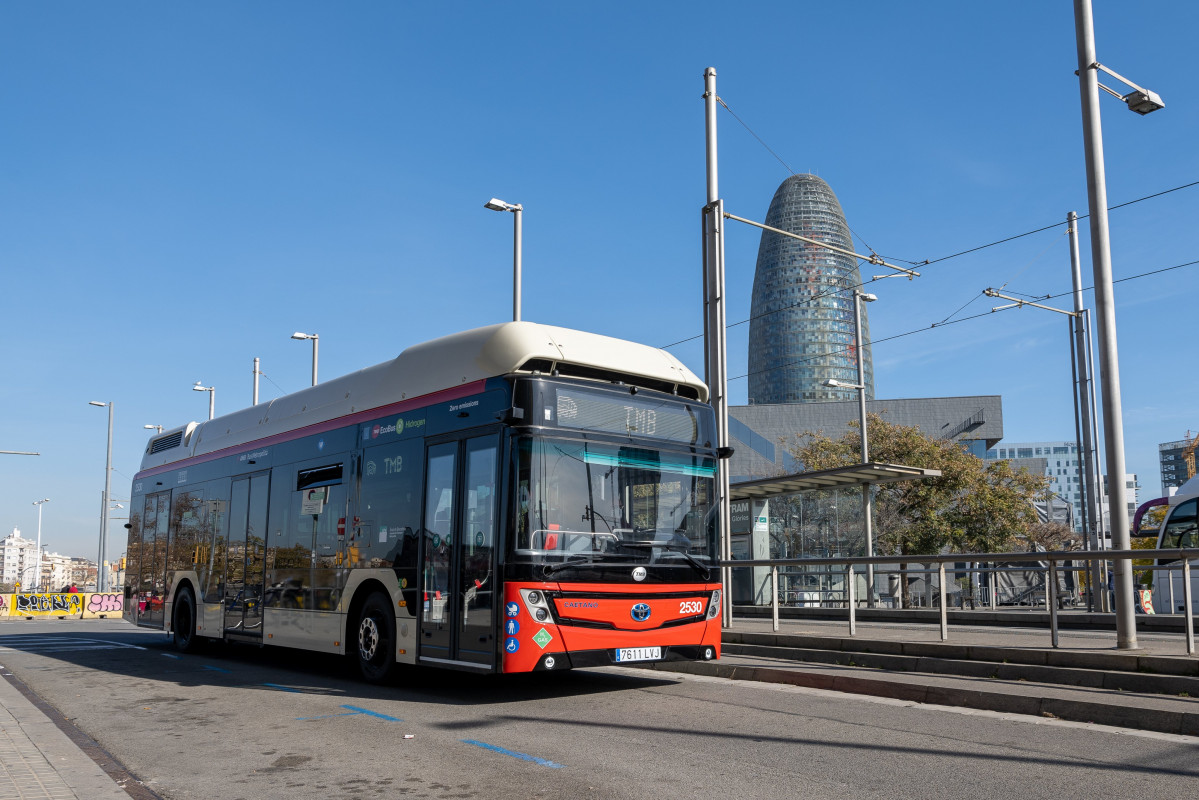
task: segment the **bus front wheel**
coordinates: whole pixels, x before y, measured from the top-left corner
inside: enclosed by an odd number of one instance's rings
[[[395,619],[389,598],[381,592],[375,592],[368,597],[361,610],[356,627],[355,648],[359,671],[364,679],[372,683],[383,683],[391,677],[395,666]]]

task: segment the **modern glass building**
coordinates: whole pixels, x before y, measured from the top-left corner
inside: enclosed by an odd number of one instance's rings
[[[823,381],[830,379],[857,384],[858,356],[863,358],[867,398],[874,398],[873,374],[865,303],[862,310],[864,353],[856,353],[852,289],[861,282],[855,258],[765,230],[761,238],[752,293],[749,344],[749,404],[771,404],[857,400],[857,390],[825,388]],[[791,175],[779,186],[770,205],[764,224],[853,251],[851,234],[838,200],[826,182],[813,175]]]

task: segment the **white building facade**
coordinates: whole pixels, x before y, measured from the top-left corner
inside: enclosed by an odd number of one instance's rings
[[[24,589],[36,583],[37,561],[37,543],[33,540],[23,538],[18,528],[14,527],[12,533],[0,541],[0,582],[12,585],[20,583]]]
[[[1076,442],[1050,441],[1046,442],[1010,443],[1004,442],[986,452],[986,460],[1005,460],[1038,458],[1046,461],[1045,474],[1049,481],[1049,490],[1072,506],[1076,531],[1082,532],[1083,508],[1082,473],[1079,462],[1078,448]]]

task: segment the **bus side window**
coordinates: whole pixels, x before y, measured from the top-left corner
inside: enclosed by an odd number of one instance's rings
[[[1197,525],[1197,506],[1199,498],[1195,498],[1182,503],[1173,510],[1162,534],[1159,546],[1164,549],[1183,548],[1193,547],[1199,540],[1196,535]],[[1161,563],[1167,563],[1178,559],[1163,559]]]

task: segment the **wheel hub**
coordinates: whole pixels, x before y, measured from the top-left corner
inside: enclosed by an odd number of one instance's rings
[[[362,658],[368,661],[374,658],[378,648],[380,639],[378,626],[373,618],[367,617],[360,622],[358,636],[359,650]]]

